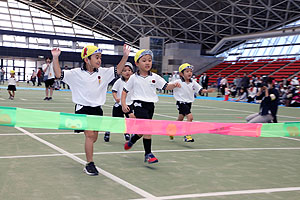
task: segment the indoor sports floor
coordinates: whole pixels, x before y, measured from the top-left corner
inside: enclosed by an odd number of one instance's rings
[[[112,134],[109,143],[103,142],[103,133],[99,134],[99,138],[94,147],[94,161],[100,169],[100,175],[95,177],[87,176],[82,170],[85,162],[83,134],[75,134],[71,131],[18,128],[0,126],[0,200],[63,200],[126,199],[189,199],[222,200],[281,200],[298,200],[300,196],[300,138],[257,138],[204,134],[194,135],[195,143],[184,143],[182,137],[175,137],[175,141],[170,141],[168,136],[153,136],[152,146],[153,152],[159,160],[158,164],[149,165],[144,163],[144,154],[142,140],[138,141],[130,151],[123,151],[124,139],[123,134]],[[223,122],[230,122],[245,123],[244,117],[258,111],[258,104],[252,104],[196,99],[192,107],[194,121]],[[53,101],[43,101],[44,95],[44,90],[24,90],[18,89],[15,100],[9,100],[5,87],[0,90],[0,106],[5,106],[73,113],[74,109],[70,91],[54,91]],[[160,100],[156,105],[154,119],[167,120],[176,120],[178,114],[175,104],[175,100],[171,97],[161,95]],[[300,121],[300,108],[279,107],[278,122],[293,121]],[[113,102],[112,95],[108,93],[106,104],[103,108],[105,116],[111,116]]]

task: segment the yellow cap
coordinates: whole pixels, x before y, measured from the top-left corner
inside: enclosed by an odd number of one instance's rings
[[[134,58],[134,60],[136,63],[139,59],[140,58],[145,55],[150,55],[153,59],[153,52],[151,50],[145,49],[141,49],[143,50],[139,50],[136,54]]]
[[[179,68],[179,72],[181,72],[186,69],[189,68],[193,70],[194,67],[188,63],[186,63],[182,64]]]
[[[14,70],[10,70],[10,73],[13,74],[16,72]]]
[[[92,45],[89,45],[85,47],[82,49],[81,56],[83,60],[85,58],[96,53],[102,53],[102,49]]]

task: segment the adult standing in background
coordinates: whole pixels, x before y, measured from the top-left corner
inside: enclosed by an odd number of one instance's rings
[[[41,86],[42,84],[41,83],[42,79],[41,81],[42,75],[42,68],[38,68],[37,77],[38,82],[37,86]]]
[[[241,94],[240,90],[242,87],[242,77],[241,79],[240,75],[236,75],[238,76],[234,79],[234,85],[236,85],[236,90],[239,97]]]
[[[0,85],[2,81],[2,84],[4,84],[4,76],[5,72],[3,68],[4,67],[1,67],[0,72]]]
[[[218,93],[218,96],[222,95],[220,94],[221,90],[220,91],[221,85],[221,80],[223,79],[220,73],[218,76],[217,83],[217,87],[218,91],[217,89]]]
[[[203,88],[203,89],[207,90],[208,88],[209,77],[208,77],[206,73],[203,73],[203,76],[201,80],[201,84]],[[206,93],[206,96],[208,96],[208,93]]]
[[[242,81],[241,85],[247,92],[247,88],[248,89],[250,84],[250,80],[248,76],[247,77],[247,73],[244,73],[244,78],[243,76],[241,83]]]
[[[55,79],[55,77],[53,67],[52,59],[50,57],[46,57],[45,62],[46,60],[46,63],[42,65],[42,69],[44,73],[45,90],[46,98],[45,96],[44,100],[50,100],[52,99],[53,91],[53,86]],[[50,93],[49,95],[49,91],[50,89]]]
[[[35,85],[37,74],[35,70],[32,71],[31,80],[34,87]]]

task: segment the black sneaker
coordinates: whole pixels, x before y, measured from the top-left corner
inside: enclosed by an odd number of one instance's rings
[[[109,142],[110,136],[110,132],[105,132],[104,136],[104,140],[105,142]]]
[[[46,97],[42,100],[48,100],[48,97]]]
[[[52,100],[52,97],[49,97],[48,100]]]
[[[83,170],[87,175],[93,176],[97,176],[99,173],[94,164],[94,162],[89,162],[91,163],[87,163]]]
[[[124,133],[124,137],[126,141],[129,141],[130,139],[130,134],[126,133],[125,135]]]

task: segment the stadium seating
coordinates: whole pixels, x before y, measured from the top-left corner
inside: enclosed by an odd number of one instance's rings
[[[300,60],[296,60],[296,58],[279,58],[277,59],[260,59],[254,62],[254,60],[249,60],[229,61],[225,61],[210,69],[206,72],[209,77],[209,84],[215,84],[219,74],[227,78],[230,84],[236,76],[239,75],[242,77],[244,73],[246,73],[251,76],[251,75],[255,75],[259,77],[265,75],[272,76],[275,80],[280,81],[284,78],[292,78],[293,76],[300,75]]]

